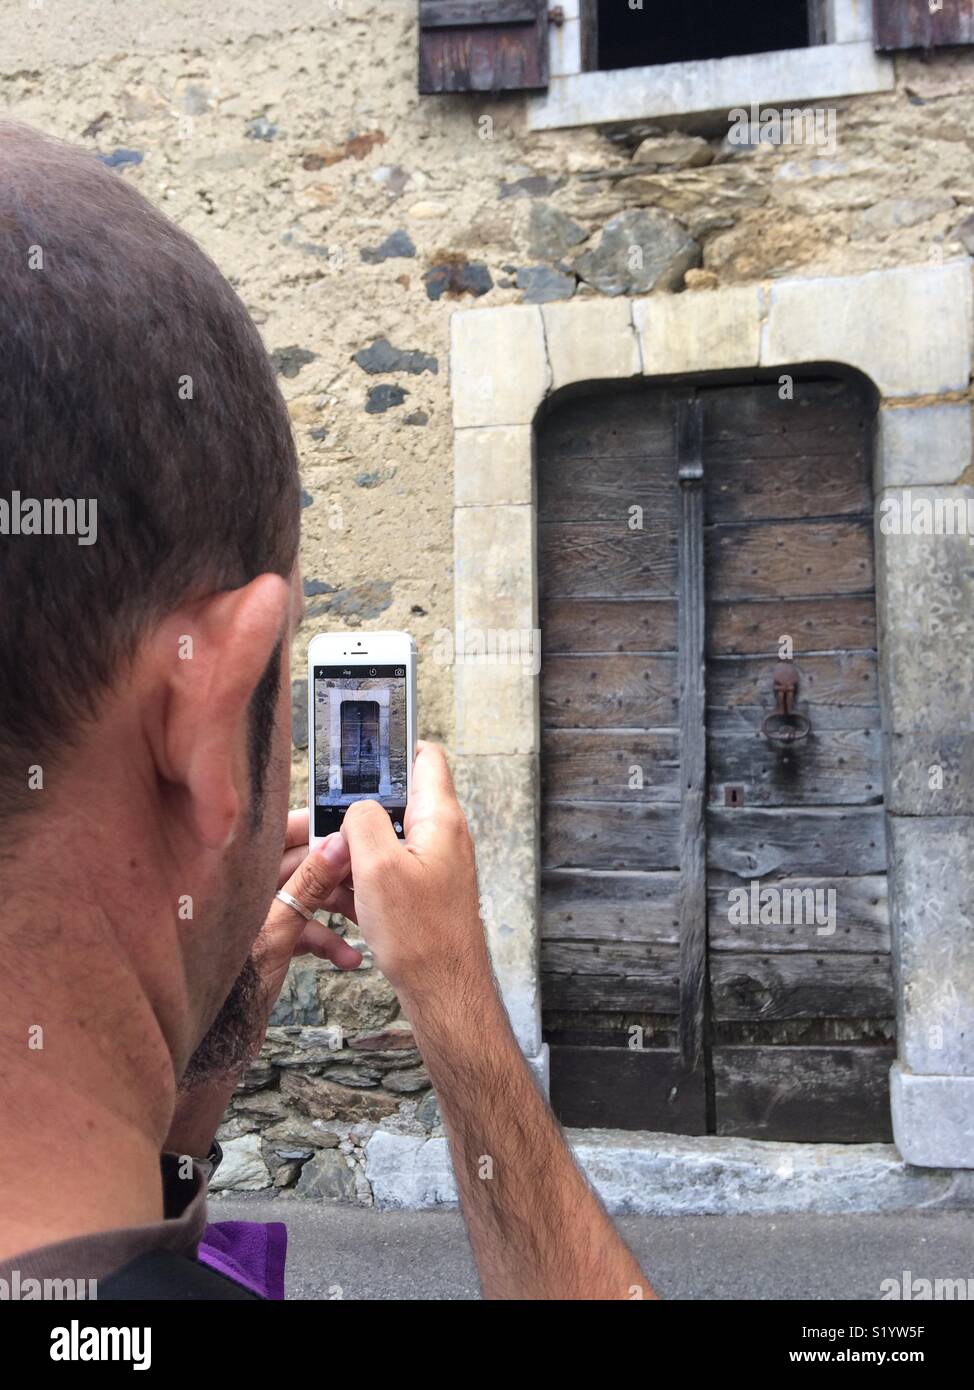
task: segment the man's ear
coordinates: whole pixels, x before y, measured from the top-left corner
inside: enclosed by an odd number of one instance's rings
[[[158,698],[152,701],[154,716],[149,732],[158,773],[175,791],[198,839],[209,849],[219,850],[229,843],[250,806],[250,700],[278,644],[287,638],[290,583],[276,574],[263,574],[239,589],[218,593],[186,606],[166,619],[151,640],[151,665]]]

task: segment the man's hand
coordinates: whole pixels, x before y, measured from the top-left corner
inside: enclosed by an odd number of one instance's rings
[[[474,849],[443,752],[436,744],[419,743],[414,763],[412,787],[405,815],[405,842],[398,840],[387,812],[374,801],[354,802],[345,814],[342,833],[349,847],[354,874],[354,907],[356,920],[375,957],[375,962],[396,990],[407,1009],[424,1000],[460,997],[472,990],[493,992],[491,968],[480,913]]]
[[[343,915],[354,923],[357,919],[352,892],[346,881],[352,871],[347,843],[339,832],[330,835],[312,852],[308,853],[308,810],[290,811],[278,886],[312,911],[320,910]],[[305,920],[292,908],[275,898],[252,951],[265,989],[268,1016],[282,989],[291,960],[295,955],[312,954],[331,961],[340,970],[356,969],[362,960],[362,955],[323,923]]]
[[[347,845],[339,832],[330,836],[310,854],[308,850],[308,811],[290,812],[278,885],[309,909],[340,913],[355,922],[355,910],[351,891],[346,882],[351,868]],[[284,983],[293,956],[310,953],[330,960],[340,969],[354,969],[361,963],[362,955],[322,923],[305,920],[298,912],[275,898],[252,951],[262,980],[265,1012],[264,1028]],[[237,1074],[214,1077],[178,1094],[174,1113],[164,1150],[201,1158],[207,1153],[238,1081]]]

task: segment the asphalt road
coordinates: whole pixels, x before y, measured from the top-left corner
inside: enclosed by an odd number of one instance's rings
[[[969,1279],[969,1293],[974,1297],[974,1212],[930,1212],[889,1215],[791,1216],[636,1217],[618,1218],[618,1225],[661,1295],[674,1299],[880,1299],[884,1280],[912,1278]],[[239,1195],[210,1200],[210,1220],[283,1220],[289,1228],[287,1297],[296,1299],[395,1300],[471,1300],[480,1295],[461,1217],[454,1211],[385,1212],[284,1197],[277,1200]]]

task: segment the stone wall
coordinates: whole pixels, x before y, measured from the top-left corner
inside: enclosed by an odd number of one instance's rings
[[[95,150],[203,244],[242,293],[274,358],[300,449],[304,483],[303,570],[308,615],[294,652],[297,745],[306,744],[301,674],[307,642],[317,631],[372,625],[410,630],[419,645],[419,732],[452,743],[454,686],[435,634],[452,626],[452,437],[447,361],[450,317],[455,308],[621,295],[692,293],[781,277],[847,273],[942,260],[974,246],[974,134],[970,126],[974,66],[967,50],[897,57],[894,92],[839,101],[835,154],[806,147],[733,148],[720,126],[640,126],[614,135],[591,129],[527,133],[521,99],[416,95],[416,0],[243,0],[222,12],[181,0],[162,6],[143,0],[28,5],[6,0],[0,86],[4,112]],[[279,1186],[368,1201],[361,1143],[377,1124],[419,1134],[438,1131],[435,1102],[392,991],[367,960],[346,977],[321,962],[300,962],[278,1007],[264,1055],[241,1088],[222,1132],[229,1156],[221,1181],[242,1187]],[[306,798],[306,752],[295,755],[293,802]]]

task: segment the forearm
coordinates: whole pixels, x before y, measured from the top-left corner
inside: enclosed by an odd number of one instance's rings
[[[652,1288],[574,1161],[556,1120],[536,1085],[513,1034],[501,1002],[492,986],[472,989],[465,1003],[456,997],[446,1006],[424,999],[404,1002],[437,1094],[449,1140],[460,1197],[485,1297],[492,1299],[613,1299],[656,1298]]]

